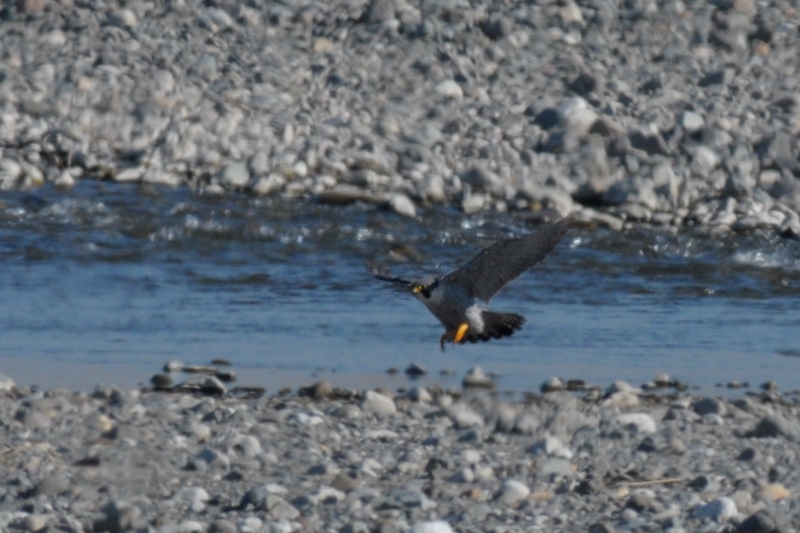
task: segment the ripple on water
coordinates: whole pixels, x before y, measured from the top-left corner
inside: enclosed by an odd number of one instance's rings
[[[269,199],[194,196],[185,190],[149,189],[146,195],[116,184],[82,183],[66,193],[45,188],[34,193],[10,193],[0,211],[0,258],[5,282],[0,285],[0,365],[21,382],[71,379],[64,365],[118,369],[123,385],[144,381],[169,358],[200,364],[221,356],[248,370],[245,378],[270,386],[307,384],[318,367],[326,368],[331,380],[383,373],[386,369],[423,361],[435,377],[437,368],[455,368],[454,385],[472,365],[496,372],[501,389],[534,390],[550,374],[604,384],[619,378],[643,383],[663,371],[685,382],[708,386],[716,382],[776,379],[783,388],[800,387],[797,357],[790,356],[800,343],[800,243],[762,235],[709,237],[699,230],[639,229],[623,232],[577,229],[540,265],[497,296],[491,307],[526,314],[529,323],[515,336],[503,341],[438,350],[441,328],[417,301],[388,289],[367,274],[364,264],[370,258],[385,260],[403,277],[447,271],[465,262],[494,240],[531,231],[535,224],[522,214],[466,216],[446,209],[429,209],[413,221],[358,203],[344,208]]]

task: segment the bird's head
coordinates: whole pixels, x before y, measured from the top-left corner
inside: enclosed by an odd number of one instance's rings
[[[411,289],[412,293],[421,301],[425,301],[430,299],[432,294],[439,282],[439,278],[430,277],[422,280],[416,281],[412,284]]]

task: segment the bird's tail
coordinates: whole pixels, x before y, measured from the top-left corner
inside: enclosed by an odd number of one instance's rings
[[[487,341],[491,339],[498,339],[511,335],[522,327],[525,321],[524,317],[518,314],[510,313],[501,313],[489,311],[483,311],[482,316],[484,323],[484,328],[482,332],[474,332],[471,327],[467,334],[466,339],[473,344],[479,341]]]

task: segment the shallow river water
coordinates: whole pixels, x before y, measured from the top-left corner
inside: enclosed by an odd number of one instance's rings
[[[51,189],[1,194],[0,203],[0,371],[19,383],[87,390],[102,382],[124,387],[145,383],[170,359],[202,365],[219,356],[232,362],[241,384],[266,386],[269,391],[308,384],[321,377],[346,387],[409,386],[402,371],[413,361],[429,370],[424,381],[456,386],[469,368],[476,365],[497,374],[498,389],[518,393],[536,389],[550,375],[606,386],[617,378],[640,384],[662,372],[712,393],[717,383],[749,382],[752,388],[771,378],[785,391],[800,388],[800,242],[769,235],[710,237],[699,232],[659,229],[616,232],[578,227],[545,261],[501,292],[491,303],[491,309],[523,313],[529,322],[512,338],[439,350],[440,325],[420,303],[371,278],[363,265],[371,258],[389,263],[397,274],[407,277],[455,268],[497,238],[532,231],[536,226],[514,213],[469,216],[447,209],[427,209],[414,221],[364,205],[341,207],[245,197],[203,197],[184,190],[146,189],[87,181],[69,192]],[[401,370],[395,377],[385,373],[391,367]]]

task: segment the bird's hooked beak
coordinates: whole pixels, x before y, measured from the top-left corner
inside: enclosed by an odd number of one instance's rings
[[[438,283],[438,278],[428,282],[429,281],[415,282],[411,287],[411,291],[415,296],[419,297],[420,295],[426,299],[430,298],[432,292]]]

